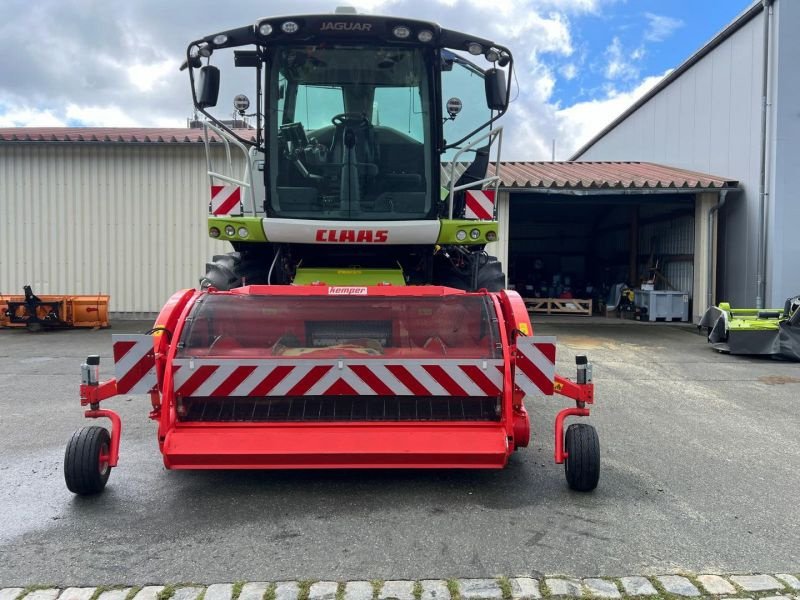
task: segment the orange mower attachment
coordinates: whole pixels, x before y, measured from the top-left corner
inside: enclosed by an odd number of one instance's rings
[[[532,394],[559,394],[575,401],[575,407],[562,410],[555,419],[555,462],[565,464],[568,483],[574,490],[594,490],[599,479],[599,446],[596,431],[589,425],[571,425],[564,435],[563,420],[570,416],[588,416],[593,399],[592,369],[584,357],[578,357],[578,379],[574,381],[555,375],[555,337],[535,337],[523,301],[514,291],[469,293],[439,286],[332,287],[325,285],[287,286],[246,286],[226,292],[185,290],[177,293],[165,304],[152,331],[144,335],[113,335],[115,378],[99,383],[99,357],[89,357],[82,368],[81,402],[88,418],[109,417],[111,430],[95,426],[81,429],[70,439],[64,461],[67,487],[77,494],[100,493],[119,458],[121,423],[117,413],[99,407],[102,401],[120,394],[149,394],[165,467],[175,469],[468,468],[503,468],[514,451],[529,444],[530,423],[522,398]]]

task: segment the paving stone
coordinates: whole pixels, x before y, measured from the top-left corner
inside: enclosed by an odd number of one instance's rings
[[[677,595],[691,597],[700,595],[699,591],[687,578],[676,575],[666,575],[664,576],[657,576],[656,578],[663,586],[667,592]]]
[[[788,600],[791,598],[788,596],[776,595],[778,596],[769,596],[760,598],[759,600]]]
[[[215,584],[211,585],[207,588],[204,596],[204,600],[230,600],[233,593],[233,585],[228,583],[229,584]],[[134,598],[133,600],[138,600],[138,598]]]
[[[0,590],[0,600],[14,600],[24,591],[23,588],[5,588]]]
[[[582,581],[591,596],[601,598],[610,598],[614,599],[621,598],[621,595],[615,583],[611,581],[597,578],[589,578]]]
[[[120,589],[108,590],[103,592],[98,596],[98,600],[125,600],[130,592],[131,588]]]
[[[189,587],[182,587],[175,590],[174,594],[171,598],[171,600],[197,600],[201,593],[203,592],[204,588],[191,586]]]
[[[286,582],[277,582],[275,589],[275,600],[297,600],[299,593],[299,587],[297,581],[290,581]]]
[[[394,580],[390,581],[385,581],[377,596],[378,600],[414,600],[414,582],[405,580]]]
[[[552,596],[558,596],[581,597],[583,590],[580,581],[568,579],[548,578],[544,581]]]
[[[31,591],[31,592],[24,596],[24,600],[55,600],[59,594],[60,590],[53,588],[49,588],[47,589],[43,589]]]
[[[243,585],[241,592],[239,596],[239,600],[262,600],[266,591],[271,585],[269,582],[248,582]]]
[[[422,591],[421,600],[450,600],[451,597],[445,580],[421,580]]]
[[[311,585],[309,592],[309,600],[335,600],[338,587],[338,583],[330,581],[323,581],[321,582],[317,582]]]
[[[539,588],[539,584],[537,580],[529,577],[519,577],[509,579],[512,597],[513,600],[536,600],[541,598],[541,593]]]
[[[345,600],[371,600],[373,596],[373,587],[369,581],[351,581],[346,583],[345,588]]]
[[[463,600],[502,600],[502,591],[498,583],[495,579],[458,579],[460,593]]]
[[[163,590],[165,586],[145,586],[134,596],[133,600],[158,600],[158,596]]]
[[[658,592],[652,584],[647,578],[638,576],[634,576],[630,577],[624,577],[620,578],[624,590],[627,595],[634,596],[649,596],[658,595]]]
[[[59,600],[90,600],[97,589],[93,587],[70,587],[63,590],[59,596]]]
[[[797,591],[800,591],[800,580],[793,575],[789,574],[777,574],[775,577],[780,580],[790,588]]]
[[[771,575],[759,574],[761,575],[732,575],[729,579],[746,591],[757,592],[761,591],[778,590],[783,589],[783,585]]]
[[[709,594],[716,595],[725,595],[736,594],[737,592],[734,586],[721,576],[715,575],[699,575],[697,578],[701,585]]]

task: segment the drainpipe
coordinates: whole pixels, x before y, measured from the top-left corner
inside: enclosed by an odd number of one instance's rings
[[[756,308],[761,309],[765,308],[767,260],[767,240],[768,226],[766,213],[768,200],[766,163],[767,157],[767,129],[769,72],[770,28],[774,0],[762,0],[764,9],[763,55],[762,79],[760,159],[759,202],[758,223],[759,231],[757,257],[757,285]]]
[[[708,262],[707,277],[707,309],[714,305],[713,300],[713,287],[715,267],[714,236],[713,237],[714,225],[714,219],[715,215],[726,202],[728,190],[721,190],[720,195],[720,201],[709,209],[707,221],[708,225],[707,240],[707,258]]]

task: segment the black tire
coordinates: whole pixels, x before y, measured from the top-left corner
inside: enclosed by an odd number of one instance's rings
[[[597,487],[600,473],[600,448],[598,435],[596,430],[593,426],[586,424],[572,424],[567,429],[565,437],[565,449],[567,456],[565,463],[565,475],[570,488],[577,491],[586,492],[593,490]]]
[[[200,280],[200,289],[206,289],[212,286],[221,291],[226,291],[247,284],[265,284],[270,264],[258,259],[259,254],[252,256],[245,252],[234,251],[226,254],[213,256],[212,261],[206,264],[206,273]]]
[[[107,460],[100,462],[103,456],[108,456],[110,448],[110,436],[108,430],[99,426],[90,426],[82,428],[75,432],[67,445],[64,462],[64,474],[67,487],[71,492],[80,495],[90,495],[102,492],[109,478],[111,469]]]
[[[501,263],[493,255],[477,256],[477,260],[481,261],[478,269],[477,286],[472,290],[470,286],[471,275],[452,271],[444,275],[440,280],[439,285],[467,291],[476,291],[484,288],[491,292],[496,292],[505,288],[505,276],[503,272]]]

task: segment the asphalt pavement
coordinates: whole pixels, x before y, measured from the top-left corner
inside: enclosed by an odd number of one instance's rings
[[[573,376],[575,353],[587,353],[594,364],[597,403],[590,420],[599,429],[603,461],[599,488],[589,495],[568,491],[561,466],[553,464],[552,422],[557,411],[569,404],[557,397],[529,399],[533,436],[531,445],[515,454],[505,471],[211,472],[167,471],[162,465],[147,397],[119,397],[107,402],[123,416],[121,458],[104,494],[89,498],[74,497],[65,487],[62,472],[64,446],[73,431],[86,423],[78,402],[79,366],[87,354],[101,353],[103,375],[111,374],[111,332],[145,331],[149,324],[120,322],[112,330],[44,332],[0,331],[0,587],[34,584],[71,585],[162,582],[273,581],[287,579],[411,579],[513,575],[617,576],[682,572],[798,572],[800,564],[800,364],[718,355],[691,327],[573,318],[537,322],[536,333],[558,335],[559,372]]]

